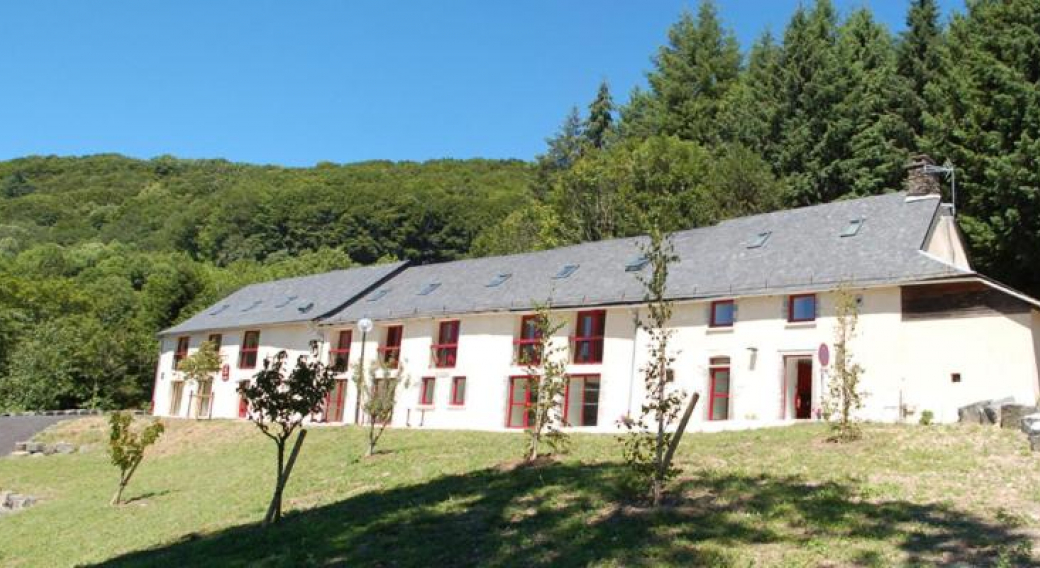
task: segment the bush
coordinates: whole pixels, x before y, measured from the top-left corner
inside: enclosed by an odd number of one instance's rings
[[[933,411],[928,410],[924,410],[921,415],[920,420],[919,418],[919,423],[926,426],[932,424],[934,417]]]

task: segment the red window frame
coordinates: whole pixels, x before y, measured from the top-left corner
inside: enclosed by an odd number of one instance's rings
[[[330,363],[333,370],[337,372],[344,372],[348,370],[352,339],[352,330],[340,330],[337,336],[337,341],[335,345],[330,351]],[[342,359],[342,366],[339,364]]]
[[[256,367],[257,363],[257,357],[260,340],[260,331],[252,330],[244,332],[242,343],[240,350],[238,364],[238,369],[252,369]]]
[[[579,374],[575,375],[568,375],[565,390],[563,413],[563,419],[565,424],[569,426],[598,426],[599,399],[597,397],[597,416],[595,424],[585,424],[583,419],[584,415],[586,388],[586,381],[590,379],[594,379],[601,384],[601,376],[598,374]],[[582,381],[580,410],[581,414],[579,417],[580,424],[575,424],[571,422],[570,411],[571,384],[574,379],[579,379]]]
[[[435,398],[436,378],[431,376],[422,378],[419,404],[423,406],[433,406]]]
[[[520,327],[520,337],[514,341],[515,349],[515,359],[518,365],[541,365],[541,354],[538,348],[541,340],[541,331],[538,325],[538,315],[536,314],[522,316]],[[529,353],[530,360],[524,361],[524,355]]]
[[[720,300],[711,302],[710,322],[709,326],[713,328],[720,328],[733,327],[735,319],[735,314],[731,321],[727,323],[725,322],[719,322],[716,317],[716,306],[729,305],[735,307],[735,300]]]
[[[729,366],[719,366],[710,368],[709,402],[708,407],[708,417],[709,421],[720,420],[728,420],[730,413],[730,405],[732,389],[732,374]],[[726,399],[727,411],[725,418],[719,418],[715,417],[715,400],[722,398]],[[716,390],[717,373],[726,373],[729,382],[728,387],[724,394]]]
[[[447,320],[439,322],[438,342],[431,347],[434,368],[453,368],[456,366],[460,325],[460,320]]]
[[[219,352],[222,346],[222,334],[217,333],[215,334],[210,334],[206,340],[214,345],[215,351]]]
[[[816,294],[812,293],[807,294],[796,294],[788,296],[788,323],[810,322],[816,320],[817,306],[817,301]],[[813,298],[813,313],[811,317],[807,318],[796,318],[794,308],[796,300],[805,298]]]
[[[574,348],[573,363],[578,364],[597,364],[602,363],[605,326],[605,310],[591,310],[578,312],[573,342]],[[591,334],[582,336],[583,323],[585,319],[591,319]],[[583,345],[588,345],[587,353],[583,354]]]
[[[537,380],[537,377],[522,375],[510,377],[507,395],[507,404],[505,420],[507,428],[516,429],[526,428],[530,426],[532,403],[531,398],[532,390],[529,382]],[[513,400],[515,381],[525,381],[525,387],[523,393],[524,400],[520,401]],[[524,410],[522,416],[522,424],[517,426],[511,425],[511,418],[514,407],[522,407]]]
[[[452,378],[452,386],[450,402],[450,406],[464,406],[465,404],[466,376],[456,376]],[[460,384],[462,388],[460,389]]]
[[[190,337],[187,336],[177,338],[177,344],[173,358],[173,369],[176,370],[180,362],[187,357],[188,350],[190,345]]]
[[[383,363],[387,368],[394,369],[398,368],[400,361],[400,352],[403,335],[403,325],[393,325],[385,327],[384,344],[378,350],[381,354],[381,358]]]

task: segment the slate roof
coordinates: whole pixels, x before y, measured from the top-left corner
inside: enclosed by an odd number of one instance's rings
[[[671,267],[668,295],[678,300],[827,289],[843,281],[861,285],[894,284],[967,274],[920,251],[941,203],[939,197],[909,198],[901,192],[727,220],[713,226],[673,233],[674,250],[681,259]],[[596,242],[537,252],[409,267],[383,285],[329,317],[322,323],[351,323],[363,317],[386,320],[481,312],[531,309],[535,300],[543,302],[551,297],[553,306],[568,307],[642,302],[644,290],[636,277],[643,272],[626,272],[626,265],[642,256],[639,246],[645,236]],[[863,220],[857,235],[841,237],[851,220]],[[579,265],[568,278],[552,278],[566,265]],[[757,236],[770,233],[762,247],[748,248]],[[512,275],[498,286],[489,285],[498,275]],[[419,293],[433,284],[440,284],[426,294]]]
[[[273,281],[246,286],[181,323],[162,331],[159,335],[164,335],[231,328],[310,321],[329,314],[337,310],[399,271],[406,263],[395,263],[336,271],[322,274]]]

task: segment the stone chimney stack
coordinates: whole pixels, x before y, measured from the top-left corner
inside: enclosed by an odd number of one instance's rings
[[[936,173],[928,173],[925,168],[936,165],[934,161],[928,155],[922,154],[911,156],[910,160],[906,166],[907,176],[905,183],[908,197],[912,197],[932,195],[941,195],[941,187]]]

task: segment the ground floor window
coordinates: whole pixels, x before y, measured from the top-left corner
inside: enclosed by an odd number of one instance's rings
[[[199,382],[198,390],[195,399],[195,416],[198,418],[211,418],[213,392],[212,387],[213,385],[212,380],[204,380]]]
[[[709,420],[728,420],[730,416],[730,409],[731,387],[730,362],[729,357],[714,357],[710,360],[709,411]]]
[[[457,376],[452,378],[452,384],[451,405],[456,406],[461,406],[465,404],[466,388],[466,377],[462,376]]]
[[[567,425],[574,426],[596,426],[598,422],[598,409],[600,386],[600,375],[569,376],[565,396],[564,420]]]
[[[184,385],[183,381],[173,381],[171,385],[171,395],[169,411],[169,416],[179,416],[180,412]]]
[[[424,377],[422,380],[420,398],[420,405],[431,406],[434,404],[434,398],[436,381],[435,377]]]
[[[325,422],[343,422],[344,408],[348,386],[348,380],[335,380],[334,385],[328,396],[326,403]]]
[[[511,428],[527,428],[533,420],[532,395],[532,382],[537,379],[533,377],[519,376],[510,378],[509,389],[509,399],[507,421],[507,426]]]

